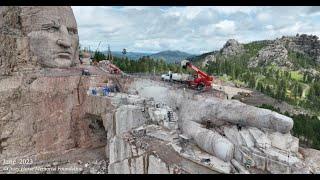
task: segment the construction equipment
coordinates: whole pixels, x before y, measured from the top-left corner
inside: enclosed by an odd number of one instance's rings
[[[89,76],[91,75],[88,69],[82,69],[82,75]]]
[[[200,91],[207,90],[211,89],[213,81],[213,77],[209,75],[202,71],[191,63],[191,62],[187,60],[183,60],[182,62],[181,60],[181,66],[185,69],[188,67],[192,69],[196,72],[195,76],[193,80],[189,80],[188,83],[189,87],[194,88],[195,88]]]
[[[188,74],[177,73],[173,73],[170,71],[166,74],[162,74],[161,76],[161,80],[165,81],[169,81],[180,82],[182,83],[188,80],[189,76]]]
[[[108,60],[103,60],[99,62],[99,68],[106,72],[108,72],[112,74],[123,74],[123,73],[120,68],[113,64]]]
[[[111,70],[111,73],[114,74],[119,74],[123,72],[115,65],[111,63],[109,63],[108,66]]]

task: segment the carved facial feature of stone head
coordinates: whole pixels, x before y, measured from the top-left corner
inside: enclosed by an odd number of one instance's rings
[[[30,42],[30,49],[33,55],[37,57],[38,61],[43,67],[58,68],[64,68],[69,67],[75,64],[77,54],[79,37],[78,36],[76,21],[71,8],[63,7],[58,7],[54,8],[42,8],[37,11],[30,16],[31,21],[33,22],[29,29],[28,35]]]

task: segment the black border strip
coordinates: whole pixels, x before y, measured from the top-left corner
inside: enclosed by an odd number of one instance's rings
[[[223,5],[234,6],[270,6],[268,5],[277,6],[307,6],[316,5],[316,3],[320,6],[320,1],[318,0],[287,0],[0,0],[0,5],[31,5],[35,6],[42,5],[56,5],[89,6],[87,5],[94,6],[100,5],[117,6],[157,6],[161,5],[168,6],[183,6],[187,5],[196,6],[201,6],[214,5],[219,6]]]

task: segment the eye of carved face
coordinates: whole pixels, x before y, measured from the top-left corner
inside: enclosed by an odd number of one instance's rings
[[[53,33],[58,31],[60,27],[61,26],[54,22],[51,23],[45,24],[42,25],[41,30],[47,31],[48,32]]]
[[[69,34],[72,35],[78,34],[78,32],[76,28],[68,27],[70,28],[67,28]]]

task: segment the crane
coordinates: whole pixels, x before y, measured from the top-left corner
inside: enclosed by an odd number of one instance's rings
[[[101,41],[99,41],[99,43],[95,52],[97,52],[101,43]]]
[[[211,76],[202,71],[191,63],[191,62],[187,60],[183,60],[182,62],[181,60],[181,66],[185,69],[188,67],[192,69],[196,72],[195,78],[193,80],[189,80],[188,83],[189,87],[191,87],[195,88],[200,91],[204,90],[208,90],[211,88],[214,78]]]

